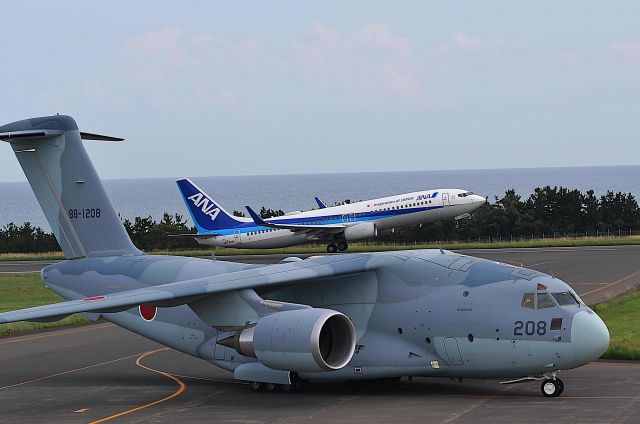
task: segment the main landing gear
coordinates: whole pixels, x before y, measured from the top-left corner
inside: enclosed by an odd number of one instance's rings
[[[291,384],[281,384],[267,383],[252,381],[249,384],[250,389],[254,392],[271,392],[294,393],[300,391],[302,388],[302,382],[296,379],[292,379]]]
[[[338,251],[342,252],[347,250],[348,246],[347,242],[343,240],[336,244],[332,243],[327,246],[327,252],[330,253],[335,253]]]

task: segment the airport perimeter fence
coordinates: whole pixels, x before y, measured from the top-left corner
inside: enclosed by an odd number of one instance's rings
[[[403,246],[428,245],[436,245],[440,243],[448,244],[501,243],[533,242],[537,241],[562,240],[577,240],[614,238],[627,239],[633,237],[640,237],[640,231],[630,229],[626,230],[618,229],[619,230],[572,232],[558,232],[537,234],[472,237],[454,237],[437,239],[406,241],[384,241],[376,240],[357,242],[358,245],[365,246]]]

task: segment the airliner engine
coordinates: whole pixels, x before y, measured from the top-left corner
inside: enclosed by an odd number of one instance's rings
[[[342,368],[351,360],[355,350],[356,339],[355,330],[350,319],[342,313],[332,310],[315,308],[276,312],[261,318],[255,326],[243,329],[227,339],[218,341],[218,343],[236,349],[240,354],[256,358],[267,367],[280,370],[299,371],[330,371]]]
[[[347,241],[351,241],[374,237],[377,235],[377,231],[376,226],[374,222],[363,222],[347,227],[344,231],[344,236]]]

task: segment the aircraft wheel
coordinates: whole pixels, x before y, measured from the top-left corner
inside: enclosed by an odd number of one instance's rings
[[[253,381],[252,380],[249,384],[250,388],[253,392],[260,392],[264,391],[265,387],[265,384],[261,382]]]
[[[294,393],[299,391],[302,389],[302,385],[300,381],[292,381],[292,383],[290,384],[283,384],[279,386],[280,390],[284,393]]]
[[[542,392],[545,397],[556,397],[560,395],[564,389],[564,386],[561,380],[557,379],[546,379],[542,382],[541,389]]]
[[[337,246],[335,244],[331,244],[327,246],[327,252],[330,253],[335,253],[337,250]]]
[[[268,392],[273,392],[277,391],[279,385],[272,383],[265,383],[264,385],[265,387],[265,391]]]
[[[341,241],[337,246],[338,250],[341,251],[346,251],[348,249],[348,245],[346,241]]]

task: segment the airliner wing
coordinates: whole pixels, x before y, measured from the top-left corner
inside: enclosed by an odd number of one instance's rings
[[[321,231],[327,233],[340,233],[348,226],[343,224],[328,224],[320,225],[298,224],[284,224],[268,222],[263,219],[254,211],[249,206],[245,206],[254,222],[257,225],[281,229],[287,229],[293,231]]]
[[[345,257],[328,256],[314,257],[301,261],[267,266],[167,284],[109,294],[97,295],[91,297],[42,306],[0,313],[0,324],[21,321],[54,321],[74,313],[87,312],[107,313],[120,312],[142,304],[163,307],[183,305],[217,293],[247,289],[302,283],[315,279],[354,274],[374,270],[376,266],[371,254],[353,254]]]

